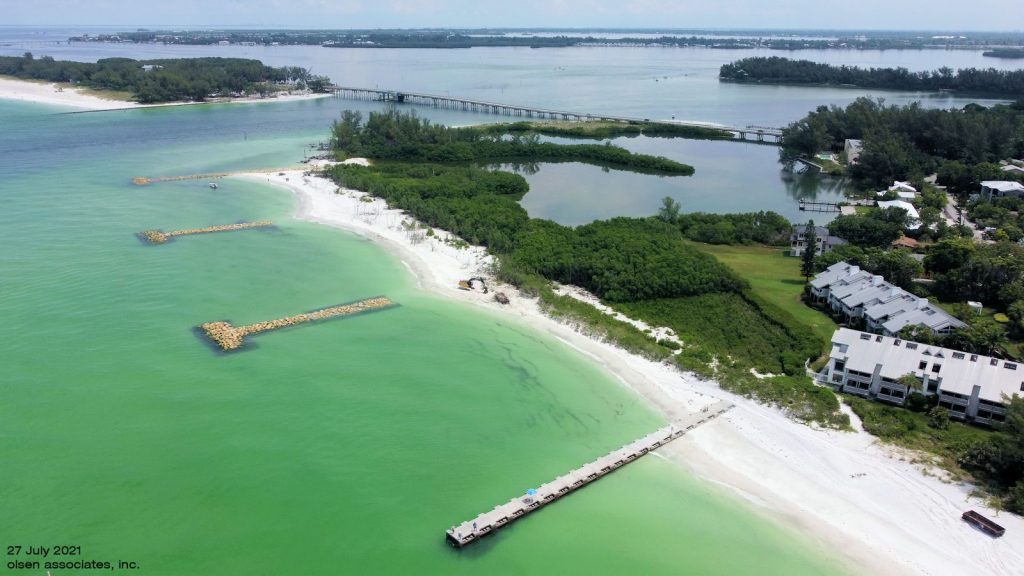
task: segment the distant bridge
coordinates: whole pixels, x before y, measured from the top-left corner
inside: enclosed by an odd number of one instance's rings
[[[585,113],[548,109],[413,92],[334,86],[332,91],[336,97],[350,99],[425,105],[440,108],[530,118],[563,120],[570,121],[600,121],[630,123],[645,123],[670,126],[684,126],[717,130],[731,133],[738,139],[773,144],[778,144],[782,135],[782,129],[762,126],[751,126],[741,127],[689,121],[657,120],[646,118]]]

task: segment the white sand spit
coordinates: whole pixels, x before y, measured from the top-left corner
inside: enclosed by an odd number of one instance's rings
[[[0,99],[4,99],[75,108],[82,110],[115,110],[136,108],[203,104],[205,103],[184,103],[150,104],[145,105],[123,100],[108,99],[87,93],[80,89],[65,87],[52,83],[43,83],[20,80],[7,77],[0,77]],[[283,94],[273,98],[242,98],[214,101],[209,103],[251,103],[282,102],[330,97],[330,94]]]

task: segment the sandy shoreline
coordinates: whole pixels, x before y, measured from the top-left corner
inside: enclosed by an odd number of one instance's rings
[[[107,99],[86,93],[80,89],[62,87],[54,83],[32,82],[4,77],[0,77],[0,99],[12,100],[58,106],[69,107],[87,111],[116,110],[216,103],[255,103],[282,102],[322,98],[330,96],[329,94],[306,94],[284,95],[273,98],[256,98],[234,99],[227,101],[215,101],[203,103],[188,102],[159,104],[140,104],[128,101]]]
[[[1024,519],[989,509],[976,498],[968,500],[971,487],[947,483],[902,459],[896,450],[876,444],[870,434],[816,430],[789,420],[781,412],[732,395],[699,378],[635,356],[609,344],[599,342],[545,316],[533,300],[522,298],[506,287],[513,303],[502,307],[489,295],[458,290],[456,281],[484,273],[492,260],[481,247],[458,249],[444,242],[444,233],[433,239],[407,227],[413,220],[376,199],[367,203],[360,192],[335,193],[336,186],[330,181],[294,170],[283,175],[252,173],[238,177],[288,188],[300,200],[296,218],[341,228],[376,241],[401,259],[424,289],[505,314],[514,315],[532,327],[557,338],[595,361],[671,420],[723,397],[738,404],[732,411],[663,449],[660,453],[696,475],[740,495],[757,512],[796,531],[851,574],[895,575],[900,574],[942,575],[985,574],[1010,576],[1024,573]],[[960,520],[960,514],[967,509],[982,511],[1007,528],[1005,537],[992,540]]]

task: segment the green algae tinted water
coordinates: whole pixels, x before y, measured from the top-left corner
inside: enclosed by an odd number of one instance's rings
[[[137,574],[746,574],[833,574],[836,570],[775,527],[659,458],[647,458],[459,553],[444,546],[445,528],[664,424],[626,390],[568,348],[515,322],[421,293],[402,264],[371,243],[338,231],[290,220],[295,203],[286,193],[256,184],[226,179],[213,191],[202,180],[134,187],[132,177],[276,166],[300,160],[303,146],[323,134],[293,119],[316,117],[321,103],[191,108],[56,116],[51,108],[0,103],[0,366],[0,545],[80,545],[83,560],[138,562]],[[205,320],[259,321],[382,294],[402,304],[395,309],[263,334],[239,354],[217,355],[191,329]],[[143,246],[133,234],[148,228],[175,229],[266,218],[276,222],[274,229],[191,236],[158,246]],[[4,560],[0,574],[42,573],[10,570]],[[92,572],[54,569],[53,575]]]

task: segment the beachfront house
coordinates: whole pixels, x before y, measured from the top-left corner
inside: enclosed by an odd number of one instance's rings
[[[841,391],[889,403],[903,404],[912,390],[898,381],[901,377],[910,374],[918,380],[917,391],[928,396],[937,396],[939,406],[945,407],[953,418],[988,425],[998,424],[1005,420],[1006,398],[1015,395],[1024,396],[1024,367],[1014,362],[850,329],[841,327],[833,334],[829,362],[823,371],[828,383]]]
[[[992,200],[993,198],[1006,197],[1010,196],[1019,198],[1024,196],[1024,185],[1018,182],[1012,181],[983,181],[981,184],[981,196],[987,200]]]
[[[894,181],[893,185],[889,187],[889,191],[902,192],[916,194],[917,192],[916,188],[912,186],[909,182],[899,181]]]
[[[900,208],[906,211],[909,218],[908,225],[905,227],[909,230],[916,230],[921,227],[920,216],[917,210],[911,203],[904,200],[892,200],[890,201],[878,201],[877,206],[882,209],[889,208]]]
[[[857,139],[846,139],[844,145],[844,154],[848,164],[856,164],[858,161],[863,149],[862,141]]]
[[[898,200],[913,201],[916,196],[916,193],[906,191],[894,190],[890,188],[889,190],[880,191],[875,194],[879,197],[884,197],[894,193]]]
[[[836,246],[847,243],[846,240],[840,237],[830,235],[829,230],[825,227],[815,226],[815,251],[818,256],[831,250]],[[790,237],[790,243],[791,247],[789,255],[798,257],[802,255],[807,248],[806,241],[806,237],[807,225],[795,225],[792,229]]]
[[[881,197],[894,193],[897,199],[912,202],[915,198],[917,194],[917,190],[909,182],[895,181],[887,190],[878,192],[877,195]]]
[[[906,326],[923,325],[936,334],[946,334],[967,325],[925,299],[914,295],[888,282],[881,276],[872,274],[844,261],[835,264],[818,274],[810,283],[810,293],[814,300],[829,307],[835,313],[844,316],[848,322],[862,326],[868,331],[893,336]]]
[[[920,247],[920,243],[916,240],[912,238],[906,236],[902,236],[894,241],[889,245],[893,248],[903,248],[912,251],[916,250]]]

